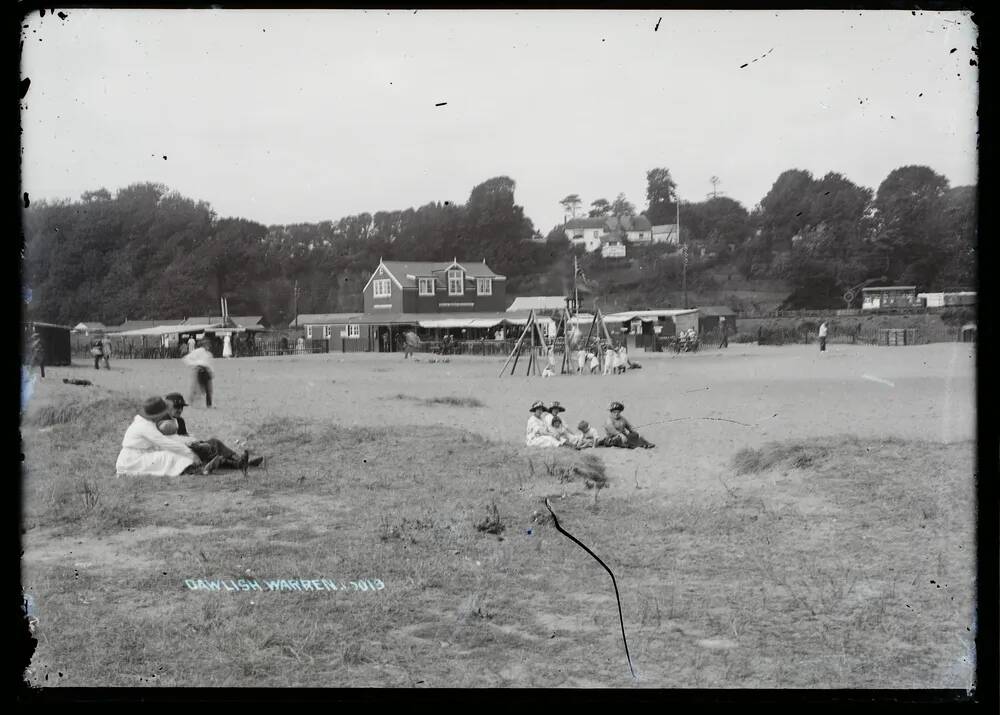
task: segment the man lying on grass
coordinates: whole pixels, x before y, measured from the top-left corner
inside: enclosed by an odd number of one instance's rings
[[[181,416],[184,407],[188,404],[180,393],[170,393],[165,396],[170,419],[176,424],[176,433],[199,457],[207,465],[212,464],[218,458],[212,469],[219,467],[226,467],[242,470],[245,474],[247,466],[260,466],[264,460],[262,456],[249,457],[249,452],[245,450],[242,456],[216,438],[200,439],[191,436],[186,429],[186,422]]]

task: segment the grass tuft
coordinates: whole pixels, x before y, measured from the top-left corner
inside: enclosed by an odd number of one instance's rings
[[[732,465],[737,475],[754,474],[781,467],[803,469],[827,458],[830,454],[830,450],[825,447],[821,447],[810,444],[796,442],[789,444],[769,443],[759,449],[745,448],[736,453],[732,460]]]
[[[421,398],[401,393],[397,393],[394,397],[394,399],[415,401],[428,406],[441,405],[455,407],[484,407],[486,404],[477,398],[471,397],[446,396],[427,398]]]

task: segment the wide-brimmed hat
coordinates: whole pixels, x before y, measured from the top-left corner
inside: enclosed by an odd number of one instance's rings
[[[540,409],[546,410],[548,409],[545,404],[541,401],[536,401],[532,403],[531,407],[529,409],[530,412],[534,412],[535,410]]]
[[[155,422],[168,417],[168,411],[166,403],[162,397],[151,397],[145,401],[140,412],[141,416],[151,421]]]
[[[561,405],[558,401],[554,401],[548,408],[548,412],[554,413],[559,411],[563,412],[567,411]]]
[[[620,402],[616,401],[612,401],[609,406],[609,411],[616,411],[614,410],[623,411],[625,406]]]
[[[173,392],[175,393],[170,393],[164,396],[165,400],[171,403],[176,407],[184,407],[189,406],[189,403],[186,403],[183,396],[179,393]]]

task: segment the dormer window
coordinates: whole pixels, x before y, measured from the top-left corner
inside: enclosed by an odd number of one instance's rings
[[[418,294],[421,296],[433,296],[435,293],[435,279],[431,277],[432,278],[418,278]]]
[[[463,295],[463,271],[460,269],[450,269],[447,274],[448,276],[448,290],[449,296],[454,296]]]
[[[492,278],[481,278],[477,278],[477,294],[481,296],[488,296],[492,295]]]
[[[386,298],[391,297],[391,279],[377,279],[373,281],[374,298]]]

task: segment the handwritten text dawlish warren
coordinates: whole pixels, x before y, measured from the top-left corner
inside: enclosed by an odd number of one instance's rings
[[[298,579],[260,579],[238,579],[202,580],[185,579],[184,584],[190,590],[239,592],[244,591],[337,591],[341,592],[352,591],[379,591],[385,588],[384,582],[379,579],[366,579],[339,583],[325,578],[312,580]]]

